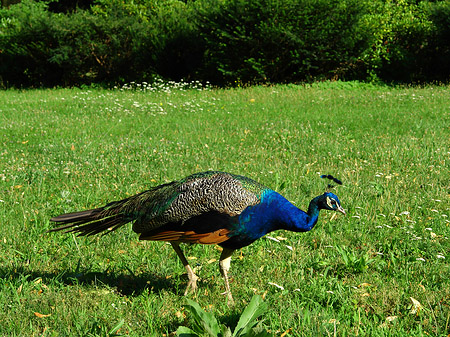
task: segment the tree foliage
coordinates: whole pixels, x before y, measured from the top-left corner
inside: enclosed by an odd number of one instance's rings
[[[450,22],[450,1],[368,0],[200,0],[188,2],[173,0],[97,0],[87,7],[67,8],[54,1],[50,3],[56,10],[52,10],[46,2],[26,1],[0,9],[0,86],[46,86],[100,83],[120,83],[132,81],[151,81],[155,76],[178,80],[182,78],[193,80],[210,81],[221,86],[237,83],[292,82],[326,79],[345,79],[401,81],[447,81],[450,74]]]

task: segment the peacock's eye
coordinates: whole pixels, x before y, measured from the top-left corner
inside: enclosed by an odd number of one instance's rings
[[[337,203],[335,199],[327,197],[327,203],[330,208],[334,208],[334,206],[337,206]]]

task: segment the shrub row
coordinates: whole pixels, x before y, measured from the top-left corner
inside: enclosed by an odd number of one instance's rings
[[[323,79],[344,79],[402,81],[448,81],[450,71],[450,1],[365,0],[199,0],[188,2],[173,0],[137,0],[130,2],[119,0],[97,0],[90,8],[58,13],[50,11],[46,2],[25,1],[0,10],[0,85],[4,87],[13,86],[65,86],[98,83],[122,83],[132,81],[150,81],[157,76],[175,80],[184,79],[207,81],[220,85],[236,83],[289,82]]]

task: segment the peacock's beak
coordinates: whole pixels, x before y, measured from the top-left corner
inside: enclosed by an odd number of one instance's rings
[[[339,206],[337,210],[338,211],[345,215],[346,215],[346,213],[344,209],[340,206]]]

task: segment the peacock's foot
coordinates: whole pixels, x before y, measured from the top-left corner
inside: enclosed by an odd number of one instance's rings
[[[222,293],[222,295],[226,295],[227,297],[227,302],[228,306],[234,306],[235,303],[231,293],[230,291],[225,291],[227,292]]]
[[[189,280],[184,294],[186,296],[190,293],[195,293],[197,289],[197,280],[199,279],[197,275],[196,275],[192,272],[193,273],[188,273]]]

